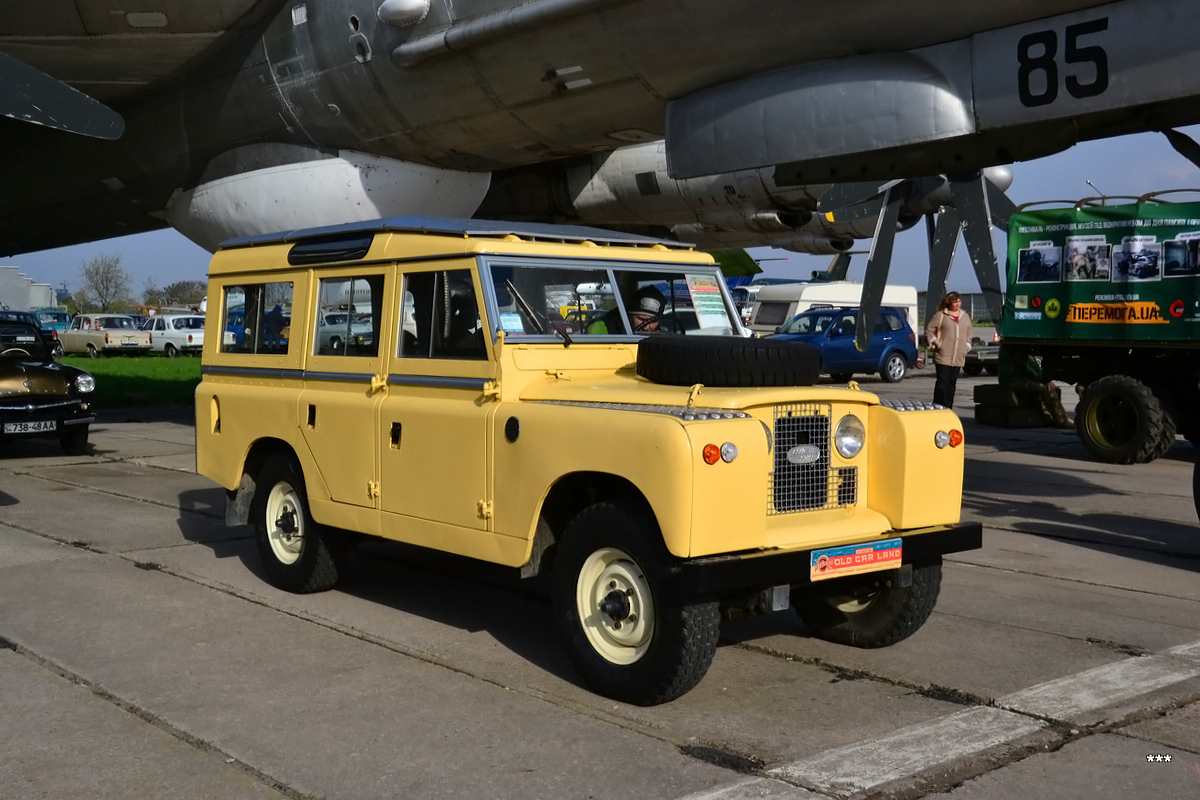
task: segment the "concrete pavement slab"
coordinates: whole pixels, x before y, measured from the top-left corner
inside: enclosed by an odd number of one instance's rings
[[[7,474],[4,478],[5,491],[17,501],[3,507],[3,521],[10,526],[67,542],[81,542],[98,551],[116,552],[174,546],[192,541],[216,541],[248,535],[248,529],[229,529],[223,525],[223,491],[205,479],[174,472],[117,464],[93,464],[84,466],[51,468],[32,474]],[[86,480],[107,490],[77,485],[70,480]]]
[[[84,559],[0,569],[0,636],[97,686],[172,729],[205,742],[298,793],[347,798],[418,797],[558,798],[586,794],[593,798],[675,797],[728,781],[730,773],[682,754],[671,744],[442,667],[412,659],[366,641],[158,571],[141,569],[113,556],[90,554]],[[26,602],[31,593],[51,583],[57,588],[34,604]]]
[[[221,754],[201,749],[139,718],[106,699],[11,650],[0,649],[0,717],[0,772],[3,796],[25,800],[55,800],[78,797],[150,800],[192,800],[209,797],[224,800],[267,800],[286,797],[236,765],[229,765]]]
[[[1200,795],[1200,757],[1186,753],[1174,753],[1171,762],[1147,762],[1147,756],[1169,753],[1169,749],[1159,745],[1110,734],[1091,736],[1068,744],[1057,751],[1035,755],[1023,761],[970,780],[948,794],[955,800],[994,800],[998,798],[1021,798],[1025,800],[1094,800],[1098,798],[1188,798]]]
[[[1194,703],[1189,706],[1171,711],[1158,718],[1135,724],[1123,729],[1120,733],[1149,742],[1159,743],[1172,752],[1185,751],[1200,757],[1200,703]],[[1200,795],[1200,787],[1196,792]]]
[[[226,558],[216,558],[206,546],[127,554],[129,558],[151,560],[292,613],[327,622],[477,677],[647,731],[666,739],[713,751],[715,757],[749,764],[791,759],[887,730],[898,721],[913,723],[953,711],[955,705],[919,695],[907,687],[852,677],[777,656],[721,646],[706,678],[686,696],[659,708],[636,708],[600,697],[583,688],[554,635],[549,599],[504,585],[505,571],[450,557],[405,561],[400,555],[415,556],[412,549],[373,544],[352,558],[346,579],[334,592],[300,597],[275,590],[264,582],[251,541],[222,544]],[[754,694],[754,705],[745,704],[747,691]],[[843,699],[831,704],[831,691]],[[458,568],[470,577],[452,574]]]

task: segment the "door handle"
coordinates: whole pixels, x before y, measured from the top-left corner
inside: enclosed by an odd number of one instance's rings
[[[402,424],[398,422],[393,422],[391,426],[390,435],[390,444],[393,449],[399,449],[402,432]]]

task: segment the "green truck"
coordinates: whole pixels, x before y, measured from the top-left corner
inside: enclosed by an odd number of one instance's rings
[[[1194,443],[1200,442],[1200,203],[1167,203],[1145,197],[1130,205],[1081,205],[1071,208],[1016,211],[1009,223],[1008,283],[1001,329],[1005,347],[1040,356],[1045,379],[1077,384],[1082,394],[1076,412],[1076,429],[1083,446],[1099,461],[1122,464],[1150,462],[1166,452],[1180,433]]]

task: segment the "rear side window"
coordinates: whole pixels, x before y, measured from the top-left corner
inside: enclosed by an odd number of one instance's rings
[[[381,316],[384,278],[383,274],[348,278],[321,279],[318,294],[318,310],[313,354],[353,357],[374,357],[378,355],[378,327]]]
[[[487,359],[487,354],[479,305],[470,270],[447,270],[443,271],[407,274],[404,281],[402,325],[399,350],[400,357],[424,358]]]
[[[223,301],[223,325],[221,352],[228,353],[284,355],[289,351],[293,286],[291,282],[277,282],[225,287]]]
[[[758,311],[754,321],[755,325],[764,325],[777,326],[781,324],[785,321],[789,306],[788,302],[763,302],[759,304]]]

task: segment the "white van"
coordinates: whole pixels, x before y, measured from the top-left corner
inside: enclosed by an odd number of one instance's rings
[[[861,302],[863,284],[846,281],[831,282],[776,284],[762,286],[752,307],[748,328],[761,334],[774,332],[778,327],[797,314],[814,308],[858,306]],[[916,287],[899,285],[887,285],[884,290],[882,306],[904,309],[909,324],[914,331],[918,331],[917,305],[918,296]]]

